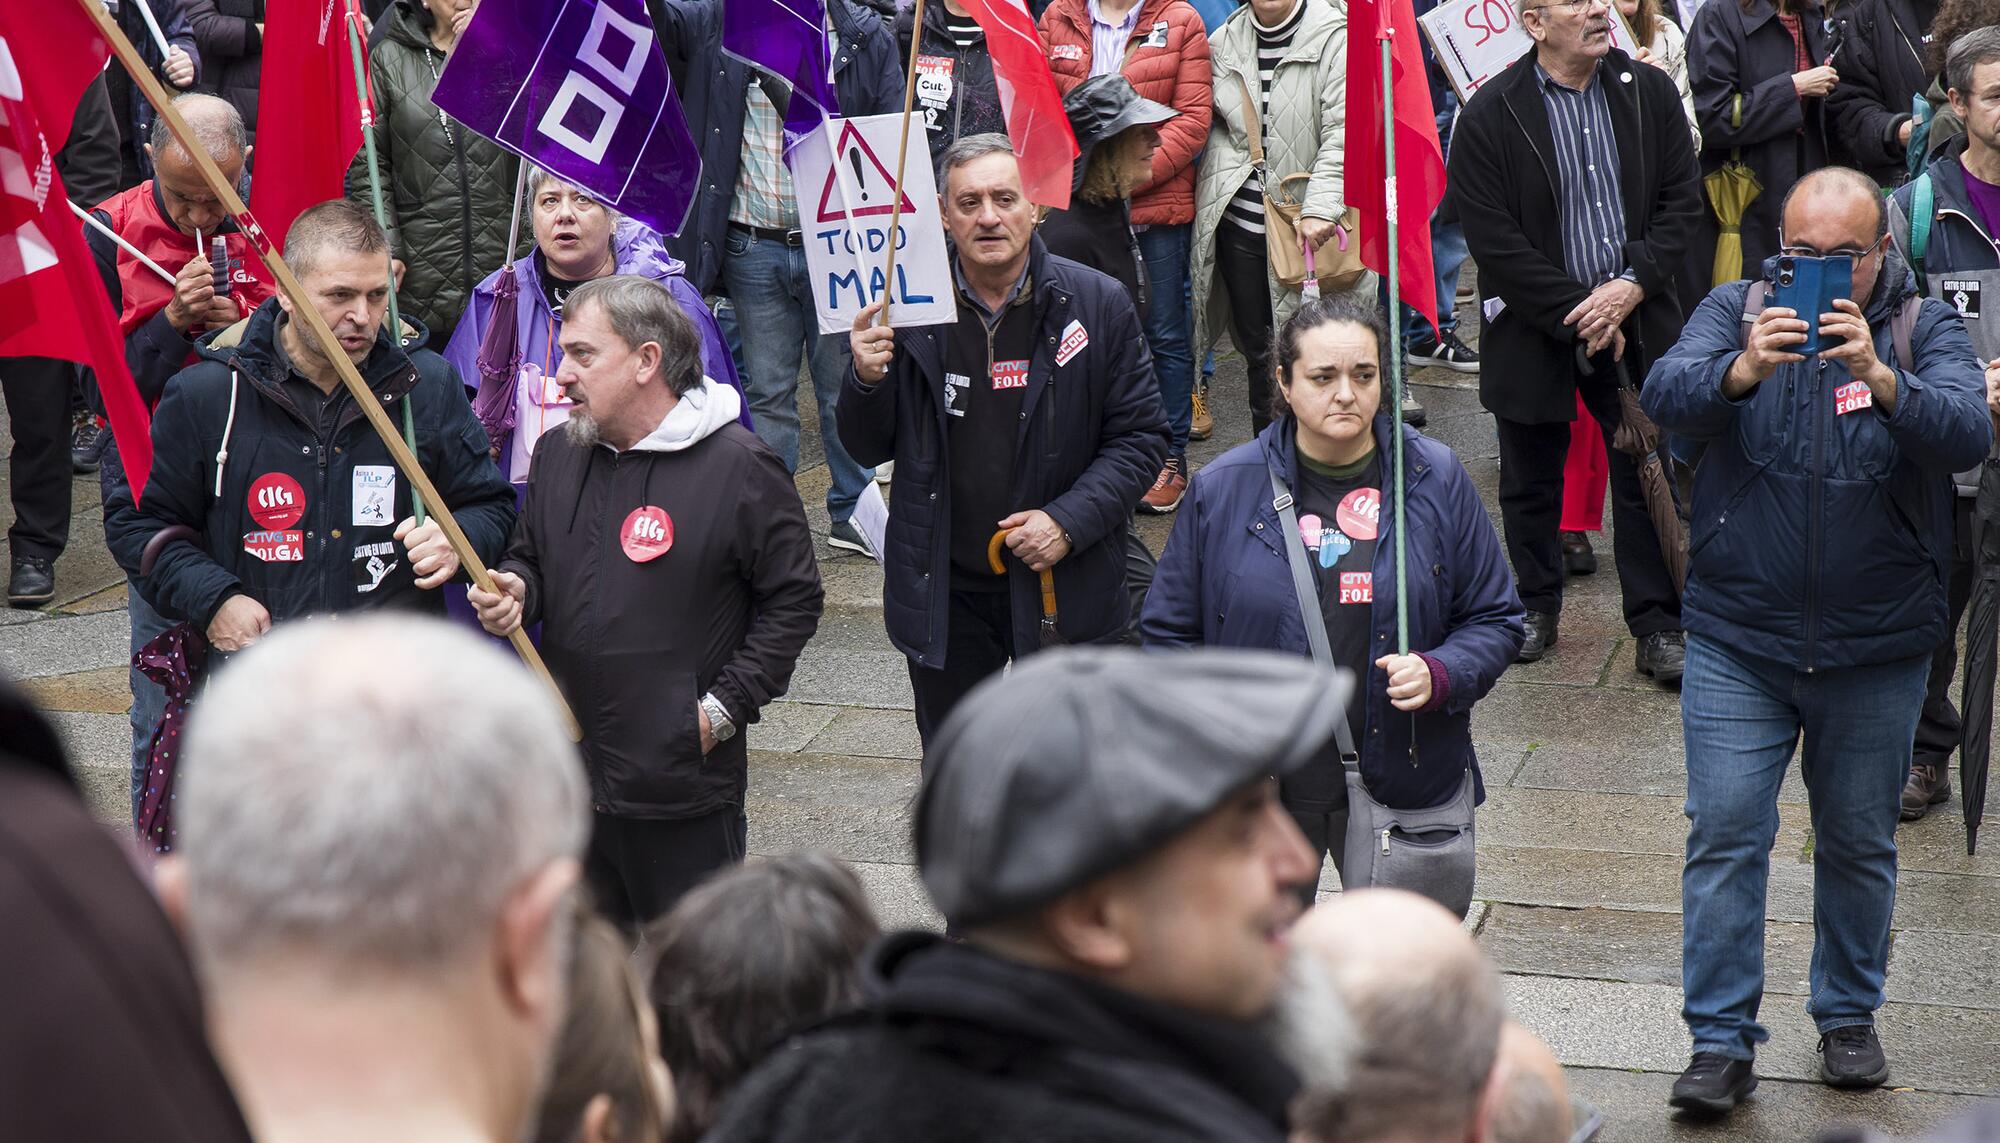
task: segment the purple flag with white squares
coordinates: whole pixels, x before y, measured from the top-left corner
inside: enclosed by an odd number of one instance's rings
[[[642,0],[511,0],[480,5],[434,89],[433,103],[472,130],[589,192],[605,203],[664,234],[678,234],[694,199],[700,176],[700,160]]]
[[[841,115],[829,65],[830,46],[824,0],[724,0],[723,50],[771,73],[791,85],[791,97],[785,113],[785,128],[791,142],[818,128],[826,118]]]

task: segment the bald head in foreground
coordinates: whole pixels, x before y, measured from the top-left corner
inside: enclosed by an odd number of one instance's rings
[[[1499,1051],[1505,1012],[1497,973],[1455,917],[1428,899],[1397,890],[1360,890],[1313,909],[1292,931],[1294,984],[1283,1039],[1305,1086],[1293,1104],[1294,1139],[1323,1143],[1451,1143],[1494,1140],[1489,1088]],[[1328,1075],[1314,1066],[1322,1054],[1303,1048],[1295,1030],[1320,1024],[1322,1013],[1298,1010],[1300,1005],[1313,1006],[1333,1000],[1352,1023],[1353,1055],[1345,1068]],[[1300,978],[1319,986],[1296,987]]]

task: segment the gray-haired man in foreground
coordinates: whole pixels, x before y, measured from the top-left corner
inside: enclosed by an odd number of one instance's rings
[[[416,1139],[513,1143],[532,1124],[565,1005],[564,952],[589,817],[583,775],[551,696],[501,650],[437,620],[403,617],[305,621],[280,628],[218,674],[190,721],[179,796],[182,850],[160,869],[162,898],[182,923],[208,1002],[212,1040],[258,1140]]]

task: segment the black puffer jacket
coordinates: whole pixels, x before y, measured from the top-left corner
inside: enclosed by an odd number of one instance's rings
[[[1194,1015],[1061,972],[1034,968],[928,933],[904,932],[883,939],[863,964],[869,1010],[781,1045],[732,1095],[707,1139],[714,1143],[868,1143],[880,1140],[949,1140],[953,1143],[1173,1143],[1177,1141],[1255,1143],[1285,1139],[1286,1107],[1297,1079],[1254,1029]]]
[[[1834,65],[1842,78],[1825,103],[1836,152],[1884,185],[1895,185],[1904,179],[1906,148],[1899,138],[1902,125],[1911,119],[1914,98],[1925,91],[1934,77],[1926,68],[1927,35],[1938,6],[1934,0],[1863,0],[1844,14],[1844,34]]]
[[[403,315],[418,318],[431,332],[429,348],[442,350],[478,282],[504,262],[516,163],[510,154],[441,113],[430,98],[447,60],[429,39],[432,16],[418,0],[396,0],[371,35],[369,70],[379,113],[374,130],[390,239],[408,268],[399,292]],[[365,206],[371,204],[366,147],[357,152],[346,178],[347,196]]]
[[[248,594],[264,605],[276,623],[300,616],[392,607],[444,612],[440,593],[417,588],[393,527],[412,512],[409,488],[381,440],[343,392],[330,434],[317,432],[283,387],[288,370],[276,345],[280,308],[274,298],[237,324],[202,338],[197,350],[201,360],[172,378],[153,418],[154,463],[139,506],[122,479],[107,482],[105,536],[122,568],[135,573],[148,540],[176,524],[195,531],[197,539],[164,544],[150,573],[135,580],[143,596],[163,615],[189,620],[203,630],[229,595]],[[384,330],[360,371],[394,423],[401,423],[404,401],[412,401],[419,459],[480,557],[489,564],[500,556],[514,517],[514,493],[489,456],[488,444],[455,371],[433,352],[397,349]],[[355,491],[375,478],[392,480],[392,500],[375,513]]]
[[[202,55],[203,67],[198,89],[227,99],[243,118],[250,141],[254,143],[257,121],[263,40],[259,25],[264,21],[264,0],[184,0],[185,12]],[[329,34],[338,34],[339,23],[329,28]]]
[[[1071,537],[1072,551],[1053,569],[1062,636],[1067,643],[1089,642],[1125,628],[1129,607],[1122,550],[1130,514],[1159,471],[1170,440],[1149,353],[1131,301],[1117,280],[1048,252],[1038,237],[1033,239],[1028,271],[1037,326],[1017,441],[1011,510],[1044,509]],[[862,385],[850,364],[837,408],[839,437],[857,462],[870,467],[894,459],[897,479],[883,553],[885,625],[892,643],[921,665],[935,669],[943,663],[950,586],[951,478],[943,363],[945,347],[936,325],[900,330],[889,373],[877,386]],[[1040,580],[1019,561],[1008,561],[1016,649],[1039,645]]]

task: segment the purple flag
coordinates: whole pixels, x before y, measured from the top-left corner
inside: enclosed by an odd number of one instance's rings
[[[432,94],[434,103],[469,128],[595,195],[603,202],[665,234],[678,234],[695,197],[701,164],[642,0],[510,0],[480,5]]]
[[[792,94],[785,115],[785,128],[792,142],[818,128],[827,117],[840,116],[836,90],[830,76],[827,20],[823,0],[726,0],[722,36],[723,50],[773,74],[791,85]]]

